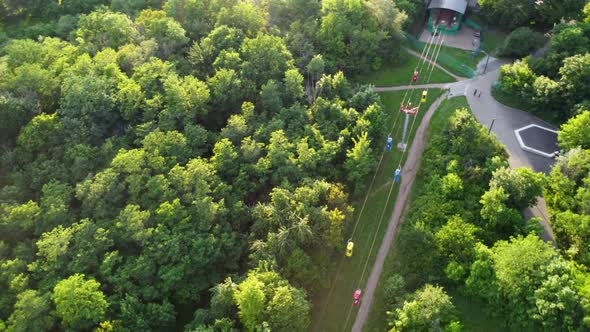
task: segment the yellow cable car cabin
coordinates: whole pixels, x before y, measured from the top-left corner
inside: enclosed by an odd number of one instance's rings
[[[349,240],[347,245],[346,252],[346,257],[351,257],[353,253],[354,242],[353,244],[353,242]]]
[[[424,90],[422,93],[422,97],[421,102],[424,103],[426,102],[427,98],[427,90]]]

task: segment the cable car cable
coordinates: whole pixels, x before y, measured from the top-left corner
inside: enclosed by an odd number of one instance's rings
[[[389,200],[395,184],[395,182],[392,182],[384,205],[377,228],[374,234],[373,240],[362,271],[358,284],[358,288],[360,288],[370,260],[379,231],[383,221],[383,216],[384,216],[388,206]],[[435,57],[432,61],[432,67],[429,66],[430,70],[426,84],[430,80],[432,72],[436,64],[437,59],[441,49],[444,42],[444,38],[439,38],[439,43],[435,46],[438,46],[438,50]],[[398,168],[400,168],[405,155],[406,150],[405,148],[399,161]],[[414,127],[417,116],[415,116],[412,122],[410,133],[412,132]],[[352,304],[345,323],[346,327],[352,310]],[[421,98],[418,105],[417,115],[423,102]],[[433,56],[435,53],[433,50]]]
[[[424,62],[427,57],[425,53],[429,53],[430,46],[433,42],[436,36],[436,34],[438,30],[438,25],[437,25],[432,35],[432,36],[424,46],[421,54],[420,55],[418,64],[416,68],[423,67]],[[407,93],[408,94],[412,89],[407,89],[402,100],[402,105],[405,105]],[[410,82],[409,86],[412,86],[414,82],[413,79]]]

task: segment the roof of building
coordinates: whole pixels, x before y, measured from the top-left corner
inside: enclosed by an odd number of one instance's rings
[[[467,6],[467,1],[465,0],[432,0],[429,5],[427,9],[447,9],[455,11],[464,14],[466,10]]]

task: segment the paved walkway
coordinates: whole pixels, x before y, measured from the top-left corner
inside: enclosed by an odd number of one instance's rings
[[[459,30],[456,35],[444,35],[444,42],[445,46],[448,46],[471,51],[477,48],[480,44],[480,38],[474,36],[475,30],[467,25],[463,24]],[[428,42],[432,36],[432,34],[425,26],[420,36],[419,40],[423,42]]]
[[[375,86],[374,91],[379,92],[396,91],[405,90],[417,89],[432,88],[438,88],[445,89],[450,88],[450,86],[454,83],[434,83],[434,84],[412,85],[393,86],[387,87],[376,87]]]

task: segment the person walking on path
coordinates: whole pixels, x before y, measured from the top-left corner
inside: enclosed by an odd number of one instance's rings
[[[475,97],[477,93],[477,89],[475,89],[473,95]]]
[[[477,97],[478,97],[478,101],[480,99],[482,92],[480,91]]]

